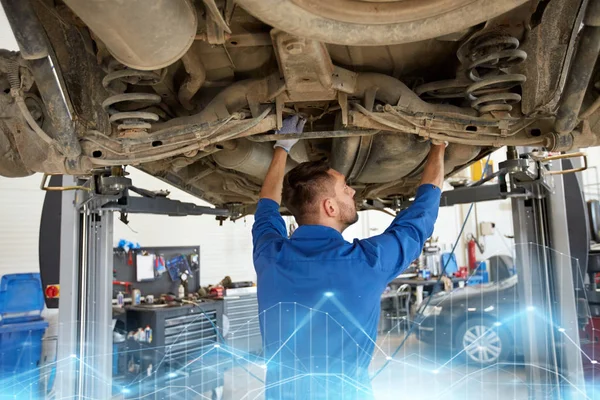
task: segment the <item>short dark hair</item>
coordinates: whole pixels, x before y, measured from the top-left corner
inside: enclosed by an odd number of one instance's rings
[[[325,160],[305,162],[298,165],[291,170],[285,175],[283,185],[282,200],[284,205],[294,216],[299,224],[306,223],[307,215],[314,212],[316,203],[323,194],[334,195],[333,183],[334,179],[328,172],[331,168],[329,162]]]

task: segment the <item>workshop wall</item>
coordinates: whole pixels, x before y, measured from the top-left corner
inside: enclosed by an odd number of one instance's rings
[[[251,228],[254,221],[252,216],[235,222],[227,221],[220,227],[214,216],[201,216],[175,217],[151,215],[129,215],[130,222],[128,226],[119,221],[119,214],[115,214],[114,231],[114,246],[121,239],[137,242],[142,246],[200,246],[200,279],[202,285],[214,284],[220,281],[225,275],[229,275],[234,281],[255,281],[256,278],[252,262],[252,251]],[[129,176],[137,187],[152,190],[169,190],[171,199],[208,206],[209,204],[162,181],[134,168],[128,168]]]
[[[252,259],[251,227],[254,220],[252,215],[235,223],[227,222],[222,226],[211,216],[187,217],[173,217],[149,215],[130,215],[129,227],[120,222],[117,213],[115,217],[114,234],[115,246],[120,238],[138,242],[143,246],[164,246],[197,245],[201,246],[201,281],[203,285],[220,281],[227,273],[234,280],[255,280]],[[36,174],[29,177],[16,179],[0,177],[0,237],[3,255],[0,261],[0,275],[18,272],[39,272],[38,245],[38,236],[44,192],[38,189],[43,175]],[[475,220],[495,222],[497,227],[495,235],[482,239],[486,246],[486,251],[481,259],[497,253],[509,254],[513,242],[502,235],[512,235],[512,221],[509,200],[477,204],[465,228],[465,234],[475,232]],[[359,222],[345,231],[343,236],[349,241],[369,237],[382,233],[392,221],[392,217],[382,212],[370,211],[361,213]],[[434,233],[442,243],[453,244],[469,207],[466,205],[440,209]],[[137,186],[153,190],[170,189],[172,199],[207,205],[196,198],[140,171],[130,168],[131,176]],[[466,261],[466,235],[462,236],[456,251],[458,263],[464,265]],[[290,218],[286,218],[287,226],[294,221]]]
[[[145,215],[130,215],[130,228],[119,221],[115,214],[114,236],[115,244],[122,238],[139,243],[143,246],[176,246],[199,245],[201,249],[201,281],[203,285],[220,281],[226,275],[230,275],[233,280],[255,280],[252,259],[251,227],[253,222],[253,216],[233,223],[227,221],[221,228],[213,216],[185,217],[176,217]],[[42,179],[42,174],[36,174],[29,177],[15,179],[0,177],[0,239],[2,255],[0,259],[0,275],[21,272],[39,272],[38,237],[42,209],[45,193],[38,188]],[[137,186],[153,190],[167,189],[172,192],[170,197],[181,201],[194,202],[202,205],[206,203],[140,171],[130,168],[131,176]]]
[[[0,275],[23,272],[39,272],[38,240],[41,215],[45,192],[39,189],[43,174],[35,174],[29,177],[15,179],[0,177],[0,255]]]
[[[586,200],[600,199],[600,147],[591,148],[581,149],[587,154],[588,162],[588,169],[582,173],[582,176],[584,188],[584,193]]]
[[[513,255],[514,249],[511,200],[500,200],[479,203],[475,204],[466,222],[463,234],[458,243],[455,253],[459,265],[467,265],[467,235],[472,234],[479,238],[480,243],[484,246],[484,252],[477,251],[477,260],[484,260],[496,254]],[[448,252],[456,239],[469,210],[470,204],[465,204],[452,207],[441,208],[439,214],[434,233],[439,238],[439,242],[449,244]],[[494,171],[497,171],[499,163],[506,160],[506,148],[502,147],[493,153],[489,159]],[[493,222],[496,227],[493,236],[481,236],[479,230],[480,222]],[[470,177],[470,173],[468,169],[461,172],[463,176]],[[445,190],[450,189],[449,183],[445,183]]]

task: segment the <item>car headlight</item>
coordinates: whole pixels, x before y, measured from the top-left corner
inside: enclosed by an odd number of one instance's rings
[[[442,308],[441,306],[436,306],[428,305],[423,309],[422,314],[424,317],[433,316],[437,316],[441,314]]]

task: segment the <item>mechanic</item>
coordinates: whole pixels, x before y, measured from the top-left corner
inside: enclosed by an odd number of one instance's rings
[[[397,216],[383,234],[351,243],[344,240],[342,232],[359,219],[354,199],[355,190],[347,185],[344,175],[334,170],[324,161],[301,163],[285,175],[287,155],[297,139],[276,141],[272,161],[261,190],[253,227],[253,256],[258,285],[259,314],[266,368],[266,399],[368,399],[373,397],[368,372],[368,368],[373,355],[380,312],[380,297],[388,283],[403,271],[419,255],[426,240],[432,234],[437,216],[443,180],[444,144],[432,144],[413,204]],[[286,118],[279,133],[284,134],[302,133],[305,121],[297,116]],[[288,239],[285,223],[279,212],[282,196],[284,205],[295,218],[299,226]]]

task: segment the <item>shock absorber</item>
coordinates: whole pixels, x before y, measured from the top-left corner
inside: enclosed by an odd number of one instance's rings
[[[117,129],[122,133],[132,130],[145,131],[151,128],[151,123],[159,120],[159,115],[146,109],[150,106],[157,104],[161,102],[161,98],[158,94],[134,92],[130,93],[125,93],[128,84],[135,85],[154,85],[160,82],[162,78],[158,73],[151,71],[144,71],[126,68],[122,68],[113,70],[106,75],[102,82],[103,85],[111,95],[102,104],[103,108],[109,115],[109,121],[113,124],[117,125]]]
[[[469,46],[467,72],[469,79],[474,82],[466,88],[466,94],[471,103],[471,107],[482,113],[498,111],[508,112],[512,110],[512,104],[518,103],[521,99],[520,94],[509,91],[527,80],[524,74],[510,74],[506,70],[524,61],[527,56],[526,52],[518,49],[519,45],[519,40],[509,35],[494,33],[490,33],[475,38]]]

